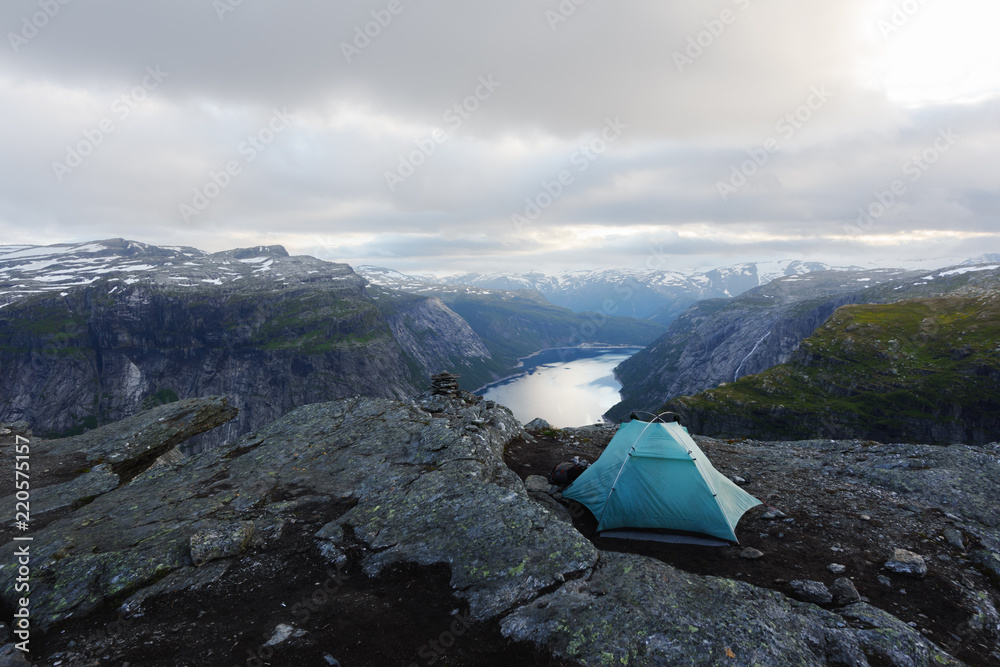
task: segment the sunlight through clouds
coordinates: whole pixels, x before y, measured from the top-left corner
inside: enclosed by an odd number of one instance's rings
[[[866,20],[870,22],[871,35],[882,52],[869,66],[870,81],[883,89],[891,101],[908,106],[935,104],[971,103],[1000,94],[1000,43],[995,32],[1000,22],[1000,4],[992,0],[898,0],[878,3]]]

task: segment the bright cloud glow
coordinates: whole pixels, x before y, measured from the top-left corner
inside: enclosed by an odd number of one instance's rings
[[[993,0],[895,0],[891,2],[880,2],[869,17],[871,34],[881,52],[868,65],[872,80],[883,89],[891,101],[910,106],[975,102],[1000,93],[1000,42],[996,35],[996,28],[1000,23],[1000,4]]]

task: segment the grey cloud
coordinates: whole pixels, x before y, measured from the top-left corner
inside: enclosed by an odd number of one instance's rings
[[[556,0],[495,3],[400,1],[402,9],[348,63],[341,47],[390,2],[245,1],[220,18],[210,1],[71,1],[17,51],[0,44],[0,240],[33,242],[124,236],[152,242],[201,244],[211,251],[260,241],[323,248],[308,239],[343,236],[339,259],[383,258],[387,265],[474,268],[481,262],[526,267],[605,265],[634,262],[634,235],[590,249],[551,243],[561,230],[627,229],[642,225],[659,230],[679,261],[728,263],[765,256],[861,256],[934,254],[932,244],[873,245],[872,235],[934,230],[997,231],[1000,136],[996,133],[997,100],[902,109],[862,83],[851,70],[866,53],[858,23],[869,3],[812,0],[583,3],[567,20],[549,24]],[[933,143],[938,130],[953,125],[963,138],[897,200],[866,236],[849,241],[831,240],[903,172],[903,162]],[[60,184],[52,165],[109,116],[116,129]],[[521,235],[510,220],[566,168],[574,180]],[[286,108],[297,117],[251,164],[238,147],[266,125],[274,109]],[[185,222],[178,207],[192,202],[226,163],[237,158],[241,169],[202,212]],[[437,127],[448,137],[392,192],[385,178]],[[616,116],[629,128],[582,172],[572,156]],[[778,150],[725,201],[717,187],[770,139],[780,140]],[[126,119],[112,111],[116,99],[141,85],[149,65],[170,73]],[[491,75],[501,85],[455,128],[445,114]],[[712,27],[725,9],[736,18],[681,69],[674,57]],[[37,1],[13,0],[0,7],[0,32],[19,31],[22,18],[38,11]],[[790,136],[782,119],[801,110],[818,88],[832,93]],[[1000,250],[1000,237],[955,241],[954,250]],[[711,232],[704,239],[675,236],[699,226]],[[750,228],[768,233],[755,243],[742,241]]]

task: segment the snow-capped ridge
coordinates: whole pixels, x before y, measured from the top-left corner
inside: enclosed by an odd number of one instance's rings
[[[321,274],[328,278],[350,278],[358,280],[349,267],[308,257],[290,257],[283,246],[257,246],[210,253],[188,246],[157,246],[125,239],[117,238],[76,244],[66,243],[43,246],[0,246],[0,304],[4,305],[28,295],[50,292],[63,294],[67,288],[86,286],[100,280],[128,285],[146,282],[177,287],[219,287],[252,277],[285,281],[292,277],[313,280],[308,274]]]

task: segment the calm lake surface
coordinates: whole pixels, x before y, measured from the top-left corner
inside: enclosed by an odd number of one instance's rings
[[[563,348],[555,350],[547,350],[522,360],[524,375],[504,380],[481,389],[476,393],[510,408],[517,419],[524,423],[539,417],[549,422],[553,427],[562,428],[592,424],[602,421],[602,414],[619,401],[621,385],[613,376],[613,368],[637,352],[642,348]]]

